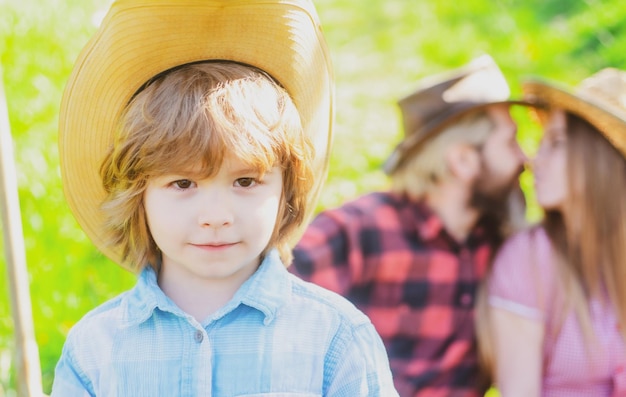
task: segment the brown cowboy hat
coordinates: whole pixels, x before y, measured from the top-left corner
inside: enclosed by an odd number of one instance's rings
[[[510,91],[506,79],[492,57],[488,55],[482,55],[463,66],[453,70],[423,79],[414,93],[400,100],[398,104],[402,113],[405,138],[396,147],[383,166],[384,171],[388,174],[395,172],[400,166],[426,142],[440,132],[446,127],[468,113],[480,110],[490,105],[503,104],[514,104],[531,105],[525,101],[509,99]]]
[[[550,107],[561,108],[586,120],[598,129],[608,141],[626,157],[626,72],[615,68],[605,68],[585,79],[574,89],[566,87],[559,83],[544,80],[537,78],[530,78],[521,84],[526,98],[530,101]]]
[[[113,141],[114,128],[120,115],[134,94],[149,80],[157,74],[183,64],[209,60],[229,60],[254,66],[267,72],[283,86],[292,98],[300,114],[305,132],[311,137],[316,150],[315,167],[317,178],[309,198],[311,204],[316,201],[327,172],[334,108],[334,81],[329,53],[313,3],[309,0],[249,0],[243,1],[221,0],[116,0],[98,30],[80,54],[67,84],[61,103],[59,133],[60,162],[65,194],[70,208],[83,230],[98,248],[113,261],[121,264],[121,254],[106,244],[102,231],[103,216],[100,207],[105,195],[99,174],[101,161]],[[315,205],[311,205],[307,218],[311,215]]]

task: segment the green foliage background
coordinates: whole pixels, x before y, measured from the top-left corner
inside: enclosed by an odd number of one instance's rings
[[[315,0],[334,61],[336,77],[336,121],[330,171],[318,208],[333,206],[367,191],[384,188],[388,181],[378,168],[402,135],[396,100],[412,91],[420,77],[459,65],[482,53],[489,53],[497,60],[511,84],[514,95],[519,93],[519,77],[539,75],[572,85],[603,66],[622,67],[626,48],[626,4],[619,0],[468,0],[464,1],[352,0]],[[74,221],[63,199],[56,144],[58,111],[61,94],[75,58],[94,30],[109,2],[104,0],[0,0],[0,57],[14,143],[36,335],[40,353],[45,391],[49,393],[55,366],[67,331],[88,310],[133,285],[134,276],[113,264],[96,251]],[[0,394],[15,387],[12,370],[13,328],[8,297],[5,258],[0,257]],[[520,112],[520,138],[525,148],[532,152],[538,132]],[[540,215],[533,205],[529,175],[524,175],[523,182],[530,204],[529,218],[535,219]]]

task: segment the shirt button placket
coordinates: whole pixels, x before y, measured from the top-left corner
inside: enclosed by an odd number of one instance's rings
[[[203,331],[199,330],[196,330],[194,334],[194,339],[197,343],[201,343],[202,342],[204,338],[204,334]]]
[[[473,300],[471,294],[469,293],[463,293],[460,298],[460,302],[463,307],[470,308],[472,307]]]
[[[473,260],[471,250],[467,247],[463,247],[460,251],[459,255],[461,278],[474,282],[474,276],[475,278]],[[473,299],[472,294],[466,291],[461,294],[459,298],[459,302],[460,306],[467,309],[471,309],[473,306]]]

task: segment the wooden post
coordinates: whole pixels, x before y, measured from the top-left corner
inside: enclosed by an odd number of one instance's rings
[[[3,86],[2,69],[0,64],[0,200],[2,227],[4,243],[12,315],[14,323],[15,347],[15,363],[18,397],[39,397],[43,395],[40,363],[38,348],[34,335],[34,330],[28,276],[26,265],[25,252],[18,194],[16,173],[13,152],[13,144],[11,136],[7,104]]]

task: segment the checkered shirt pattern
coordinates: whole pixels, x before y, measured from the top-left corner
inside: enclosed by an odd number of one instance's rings
[[[457,243],[444,229],[440,220],[421,203],[414,203],[403,197],[389,193],[378,192],[363,196],[338,208],[322,212],[314,219],[294,251],[294,259],[290,271],[307,280],[344,295],[369,316],[382,338],[388,353],[396,387],[401,396],[458,396],[471,397],[484,395],[488,383],[481,377],[477,360],[474,325],[474,304],[477,287],[484,275],[493,250],[502,241],[486,222],[480,222],[463,244]]]

